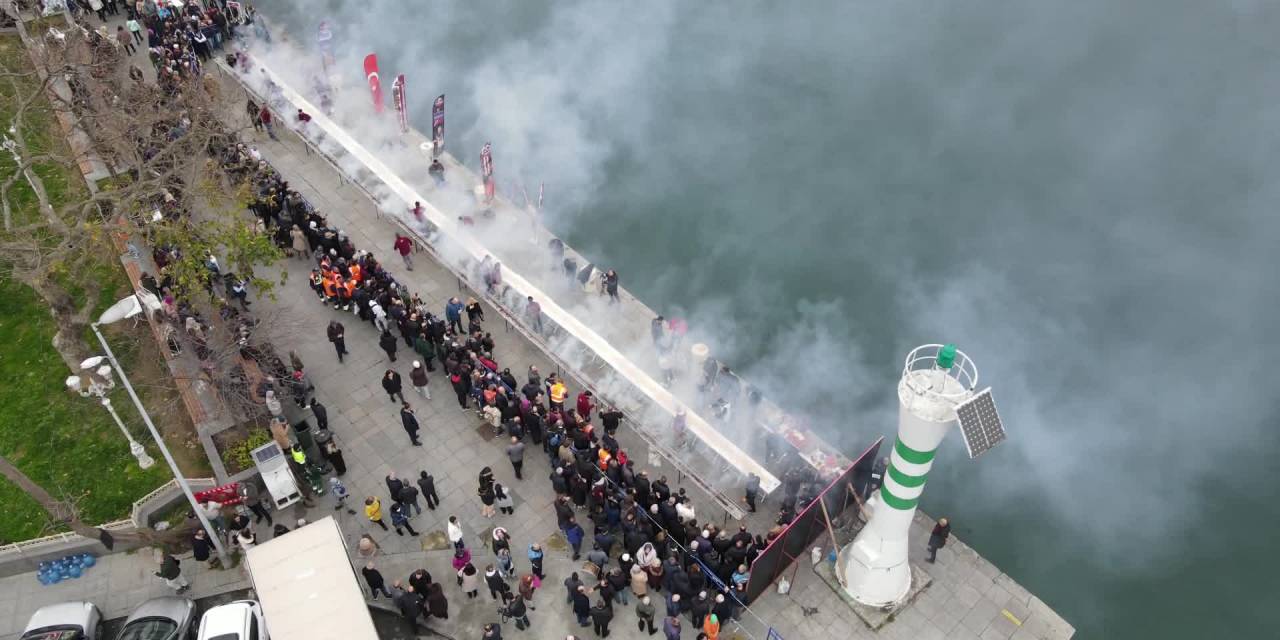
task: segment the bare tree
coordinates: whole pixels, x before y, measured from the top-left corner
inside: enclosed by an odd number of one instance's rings
[[[172,305],[204,305],[216,311],[225,301],[219,293],[218,273],[207,268],[210,256],[219,256],[224,270],[251,284],[258,293],[270,292],[274,283],[256,274],[283,255],[243,214],[251,196],[243,181],[228,180],[222,159],[236,137],[217,117],[220,106],[216,85],[201,77],[164,72],[155,85],[143,81],[141,72],[126,66],[111,39],[75,25],[43,34],[29,33],[12,1],[0,0],[0,11],[13,17],[30,56],[0,59],[0,104],[8,122],[0,123],[5,149],[0,155],[0,209],[4,212],[0,237],[0,275],[29,286],[48,309],[57,329],[52,344],[72,371],[93,351],[83,337],[104,292],[96,275],[104,265],[116,269],[122,248],[162,247],[166,248],[165,297],[172,297]],[[76,497],[56,496],[30,479],[9,460],[0,455],[0,473],[41,504],[51,523],[95,539],[99,531],[82,521]],[[169,541],[182,532],[112,531],[117,540],[146,543]],[[106,179],[85,188],[77,184],[83,165],[100,166]],[[70,129],[70,147],[62,144],[59,122]],[[180,328],[179,315],[167,314],[163,321]],[[197,206],[202,210],[198,222],[191,214]],[[231,339],[226,355],[238,350]]]
[[[0,203],[4,212],[4,229],[0,239],[0,269],[8,276],[31,287],[47,306],[58,328],[53,345],[72,368],[90,351],[81,338],[101,295],[99,282],[86,276],[96,266],[115,261],[117,239],[126,236],[181,248],[170,267],[175,295],[186,296],[207,285],[206,257],[220,253],[231,269],[265,291],[272,283],[254,277],[256,267],[276,260],[280,254],[265,236],[254,233],[241,214],[248,197],[243,188],[228,191],[218,163],[210,155],[229,144],[233,135],[215,115],[220,106],[216,90],[202,78],[162,75],[159,85],[140,81],[141,74],[126,72],[112,42],[93,31],[71,27],[58,37],[24,37],[33,63],[29,66],[0,64],[0,99],[12,105],[6,145],[13,161],[0,164]],[[94,192],[65,187],[51,192],[48,174],[77,175],[84,162],[96,162],[106,170],[108,181]],[[207,217],[192,225],[187,212],[195,195],[232,215]],[[52,127],[59,118],[74,130],[71,150],[45,142],[58,134],[37,129]],[[78,301],[71,290],[83,291]]]
[[[36,501],[46,513],[50,525],[56,528],[64,527],[81,536],[94,539],[100,539],[99,529],[82,521],[76,498],[70,497],[58,498],[27,476],[4,456],[0,456],[0,474],[21,489]],[[170,544],[185,537],[189,527],[180,526],[162,532],[143,527],[135,527],[113,530],[111,535],[116,541],[127,545],[150,544]]]

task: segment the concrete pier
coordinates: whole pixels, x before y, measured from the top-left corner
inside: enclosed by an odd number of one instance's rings
[[[434,474],[442,506],[412,519],[421,537],[398,536],[369,525],[362,515],[333,510],[326,495],[310,513],[298,507],[276,515],[283,520],[334,514],[351,546],[363,532],[372,535],[383,548],[375,561],[389,581],[424,567],[446,585],[451,619],[428,622],[432,629],[453,638],[478,638],[481,625],[498,620],[487,594],[469,602],[452,583],[444,527],[448,514],[459,516],[478,567],[492,560],[483,541],[494,524],[512,531],[517,568],[528,571],[522,551],[531,542],[542,542],[547,551],[544,588],[536,595],[529,638],[557,638],[573,632],[584,637],[563,599],[562,579],[580,567],[571,562],[556,527],[547,461],[533,449],[526,456],[524,481],[515,481],[502,446],[470,411],[460,411],[440,373],[430,376],[431,401],[408,394],[422,424],[425,447],[409,447],[395,411],[378,384],[388,366],[407,373],[409,354],[392,365],[378,348],[372,326],[318,303],[305,283],[310,262],[286,261],[280,267],[290,275],[274,300],[254,299],[254,311],[270,309],[296,321],[296,338],[277,347],[296,351],[304,361],[345,453],[349,471],[343,478],[355,499],[367,495],[385,496],[384,478],[389,471],[411,478],[424,468]],[[783,638],[1056,639],[1071,637],[1074,629],[1046,605],[954,536],[935,564],[922,563],[931,520],[919,513],[913,523],[911,561],[929,575],[929,585],[906,607],[872,631],[804,557],[788,575],[793,587],[787,596],[771,590],[754,602],[739,624],[726,624],[721,637],[766,639],[771,627]],[[404,211],[412,203],[393,201],[347,158],[324,156],[280,125],[280,143],[250,131],[248,140],[303,196],[346,232],[356,246],[389,258],[395,232],[417,234],[422,248],[410,273],[398,260],[382,260],[396,277],[438,311],[449,297],[477,295],[456,271],[434,259],[432,234],[387,213]],[[71,599],[95,601],[108,617],[124,615],[144,599],[168,593],[143,554],[114,556],[99,578],[40,587],[31,573],[0,580],[0,639],[13,637],[38,605]],[[708,465],[692,478],[685,455],[664,449],[660,428],[630,420],[619,433],[623,447],[653,476],[664,475],[689,489],[700,519],[734,524],[737,484],[724,465]],[[600,384],[607,401],[629,392],[600,377],[604,367],[588,354],[565,354],[561,344],[527,332],[515,313],[486,305],[487,329],[495,335],[497,362],[519,374],[529,364],[566,374],[572,390]],[[646,345],[652,310],[624,292],[620,306],[608,311],[618,321],[589,327],[612,345]],[[594,317],[604,299],[553,281],[550,270],[523,274],[581,322]],[[492,466],[498,481],[514,491],[515,515],[482,518],[474,480],[481,466]],[[238,571],[199,572],[193,581],[199,595],[244,587]],[[341,365],[320,335],[334,317],[346,324],[350,357]],[[227,121],[244,127],[243,92],[230,75],[222,75]],[[634,599],[629,606],[616,605],[613,638],[650,638],[635,630]],[[762,532],[770,526],[777,498],[769,498],[759,513],[741,516],[751,531]],[[466,168],[449,161],[448,175],[465,189],[478,181]],[[637,349],[623,354],[652,373],[657,360]],[[435,207],[450,218],[467,212],[451,210],[444,195]],[[293,124],[290,111],[281,110],[277,124]],[[541,246],[530,245],[529,260],[537,263]],[[420,192],[430,200],[436,192],[427,184]],[[521,260],[513,254],[501,256],[505,265]],[[825,553],[832,541],[819,537]],[[521,636],[511,625],[504,635]],[[210,64],[209,74],[224,73]],[[686,627],[684,638],[697,635]]]

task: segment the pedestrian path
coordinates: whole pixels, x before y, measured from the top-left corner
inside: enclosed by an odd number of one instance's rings
[[[21,574],[0,579],[0,640],[18,638],[32,613],[43,606],[68,601],[91,601],[99,607],[106,618],[126,616],[141,603],[149,599],[175,593],[155,573],[159,568],[148,548],[134,552],[104,555],[78,579],[68,579],[56,584],[45,586],[40,584],[33,573]],[[199,598],[248,587],[248,582],[241,569],[211,570],[203,563],[195,561],[189,554],[180,555],[182,572],[192,587],[182,595],[192,598]]]

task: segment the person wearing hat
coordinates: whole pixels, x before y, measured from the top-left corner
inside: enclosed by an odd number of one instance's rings
[[[931,533],[928,543],[929,556],[925,560],[932,563],[936,562],[936,556],[937,550],[945,546],[950,534],[951,530],[948,518],[942,517],[937,522]]]
[[[410,375],[411,383],[415,391],[428,400],[431,399],[428,383],[427,373],[420,361],[413,361]]]

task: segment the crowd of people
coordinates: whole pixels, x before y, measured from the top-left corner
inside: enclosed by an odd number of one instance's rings
[[[412,444],[418,444],[418,421],[404,395],[394,363],[400,348],[412,352],[414,385],[425,390],[428,371],[448,381],[461,410],[474,411],[501,439],[518,482],[529,476],[525,462],[529,450],[541,450],[548,464],[547,480],[556,494],[555,515],[575,561],[585,558],[584,568],[564,578],[566,602],[571,604],[578,624],[604,638],[618,606],[627,606],[633,596],[638,628],[676,638],[685,624],[714,639],[720,627],[742,614],[753,560],[781,527],[764,536],[752,534],[745,525],[729,531],[699,518],[685,488],[673,488],[665,475],[653,479],[632,460],[617,438],[624,416],[614,407],[599,405],[589,389],[572,396],[567,381],[553,373],[545,376],[533,365],[516,374],[496,360],[497,340],[484,329],[484,308],[474,299],[450,298],[438,314],[392,275],[373,253],[359,248],[320,214],[282,183],[260,191],[263,200],[253,208],[268,229],[287,230],[291,248],[315,260],[308,284],[321,305],[372,325],[392,367],[384,375],[383,386],[390,402],[401,404],[402,421]],[[518,630],[527,627],[534,593],[547,577],[543,570],[544,548],[530,541],[519,554],[508,530],[497,526],[487,549],[470,550],[456,515],[446,525],[456,551],[453,566],[458,589],[470,599],[478,597],[481,583]],[[406,618],[416,624],[420,616],[448,617],[444,588],[423,570],[386,590],[386,579],[366,566],[369,587],[374,594],[390,594]],[[366,496],[364,513],[370,522],[386,529],[385,516],[399,534],[418,535],[411,522],[426,488],[399,481],[394,475],[387,477],[387,496]],[[509,491],[487,466],[478,473],[476,492],[482,515],[495,519],[514,511]],[[331,320],[327,333],[340,363],[348,353],[348,330],[341,317]],[[500,624],[494,623],[484,637],[500,637]]]

